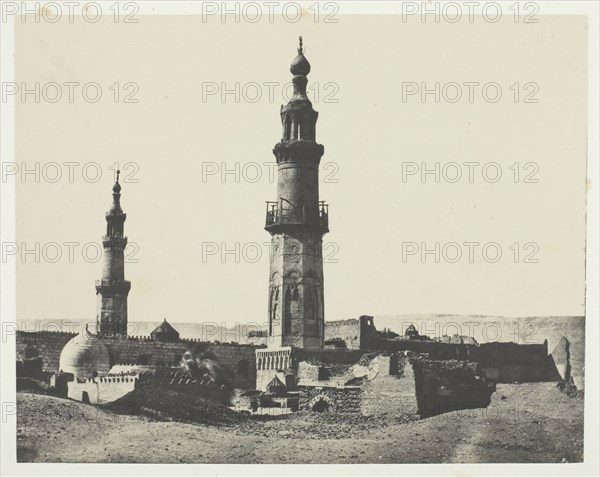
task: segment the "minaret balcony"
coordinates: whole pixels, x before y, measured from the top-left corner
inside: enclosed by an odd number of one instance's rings
[[[265,229],[272,234],[295,228],[295,229],[302,228],[319,231],[323,234],[329,231],[328,224],[328,205],[322,200],[318,206],[297,208],[285,207],[280,203],[267,201],[267,205]]]
[[[127,280],[119,280],[101,279],[95,281],[96,293],[109,294],[122,294],[127,295],[131,288],[131,283]]]
[[[103,236],[102,239],[103,244],[104,248],[119,246],[123,249],[124,249],[127,244],[128,240],[129,239],[125,236],[120,235],[122,236]]]

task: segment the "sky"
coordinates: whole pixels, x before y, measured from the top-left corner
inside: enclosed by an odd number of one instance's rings
[[[130,242],[125,273],[132,286],[129,298],[129,321],[215,322],[231,325],[242,322],[266,322],[270,237],[264,228],[265,201],[276,200],[273,147],[282,134],[279,113],[291,76],[288,68],[296,53],[298,35],[302,35],[311,66],[308,93],[319,116],[316,139],[326,148],[321,164],[321,198],[330,204],[330,233],[324,237],[325,320],[371,315],[446,313],[506,316],[584,316],[587,76],[586,27],[584,17],[543,17],[539,23],[402,23],[398,16],[354,15],[330,24],[303,19],[299,22],[202,22],[201,17],[140,17],[139,23],[36,23],[16,24],[16,69],[19,88],[40,84],[42,96],[29,95],[16,103],[16,228],[18,248],[40,251],[13,257],[17,267],[17,315],[18,319],[95,318],[95,280],[101,278],[101,262],[94,258],[104,230],[116,165],[123,171],[121,204],[128,217],[124,228]],[[440,98],[420,92],[434,89],[439,82]],[[441,174],[420,175],[424,168],[435,170],[437,162]],[[68,82],[75,82],[72,102],[68,101]],[[50,83],[60,84],[61,99],[52,103],[57,91]],[[23,170],[39,167],[39,174],[20,175]],[[103,97],[92,102],[99,87]]]

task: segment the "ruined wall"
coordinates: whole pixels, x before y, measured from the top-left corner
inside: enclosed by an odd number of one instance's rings
[[[480,364],[486,377],[501,383],[550,381],[559,380],[554,364],[548,353],[547,341],[541,344],[489,343],[481,344],[476,353],[470,359]]]
[[[402,417],[417,418],[418,408],[414,373],[412,365],[406,358],[394,356],[380,356],[373,361],[377,372],[373,378],[364,382],[362,386],[361,401],[361,415],[397,418]]]
[[[454,344],[441,342],[412,340],[403,341],[387,339],[380,339],[380,346],[381,350],[392,351],[411,351],[419,353],[427,353],[433,358],[442,360],[459,359],[467,359],[474,360],[479,351],[479,346],[472,344]]]
[[[360,332],[358,320],[354,319],[347,319],[349,320],[331,321],[325,322],[325,341],[337,339],[340,339],[344,341],[346,348],[351,349],[358,349],[360,342]]]
[[[264,348],[256,351],[256,389],[262,390],[266,390],[266,386],[280,370],[290,369],[297,373],[299,367],[302,362],[307,362],[305,368],[310,364],[355,364],[362,356],[365,351],[357,350],[333,349],[304,349],[293,347],[280,347],[276,348]]]
[[[545,365],[545,361],[548,354],[548,350],[547,341],[541,344],[519,344],[511,342],[495,342],[480,344],[476,355],[477,361],[484,365],[491,363],[499,365],[504,364],[522,364]]]
[[[378,355],[369,360],[363,358],[364,365],[355,365],[338,377],[332,377],[324,381],[319,375],[320,367],[302,362],[298,370],[299,381],[298,386],[302,393],[300,400],[300,408],[306,410],[323,411],[390,418],[418,418],[418,409],[414,373],[410,362],[403,358],[399,361],[397,357]]]
[[[434,360],[421,356],[414,356],[409,358],[415,373],[415,384],[419,415],[424,418],[458,410],[487,407],[491,400],[491,396],[496,388],[495,383],[481,376],[481,369],[478,363],[461,360]]]
[[[299,362],[298,367],[296,374],[297,383],[305,383],[318,382],[320,378],[320,366],[307,363],[308,362]]]
[[[466,360],[480,364],[483,374],[488,378],[501,383],[522,382],[554,381],[560,379],[556,367],[548,353],[547,341],[541,344],[520,344],[508,342],[504,343],[499,342],[479,344],[463,344],[443,343],[431,341],[401,341],[382,339],[380,341],[382,350],[395,351],[409,351],[428,354],[430,358],[437,360]]]
[[[375,327],[373,317],[369,316],[362,316],[357,319],[351,319],[336,321],[325,322],[325,340],[341,339],[345,344],[346,348],[352,350],[362,349],[367,350],[375,350],[378,346],[378,338],[377,331]]]
[[[260,346],[232,344],[215,344],[191,340],[182,340],[178,342],[159,342],[146,337],[129,337],[125,338],[99,338],[108,349],[111,366],[120,363],[164,366],[178,364],[183,354],[194,347],[204,348],[215,356],[216,360],[227,367],[231,371],[235,387],[240,388],[254,388],[256,380],[256,368],[255,351]],[[28,332],[16,331],[16,346],[17,360],[23,360],[27,347],[36,347],[43,358],[44,370],[58,371],[60,354],[64,346],[75,334],[58,332]]]
[[[312,387],[302,389],[303,393],[299,396],[299,410],[335,412],[345,414],[360,414],[361,404],[361,391],[360,387]]]

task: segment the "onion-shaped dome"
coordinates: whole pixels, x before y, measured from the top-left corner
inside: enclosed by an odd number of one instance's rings
[[[298,55],[293,61],[290,67],[290,71],[293,75],[298,76],[307,76],[310,72],[311,68],[310,64],[306,58],[303,53],[303,48],[302,37],[299,37],[299,42]]]
[[[119,215],[123,214],[120,204],[120,196],[121,186],[119,182],[119,175],[121,171],[117,170],[116,175],[116,181],[113,186],[112,191],[113,189],[113,203],[108,213],[108,214],[113,215]]]
[[[110,369],[110,360],[107,348],[95,335],[91,334],[86,326],[83,332],[72,338],[64,347],[60,355],[59,368],[63,373],[72,373],[75,378],[91,378],[97,375],[107,374]]]
[[[303,54],[299,54],[294,60],[291,65],[290,70],[293,75],[307,76],[310,72],[311,67],[309,62]]]

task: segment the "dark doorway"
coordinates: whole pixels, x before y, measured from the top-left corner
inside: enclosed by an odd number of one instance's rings
[[[323,399],[322,398],[319,400],[313,405],[312,410],[313,411],[321,413],[329,412],[330,410],[330,404]]]

